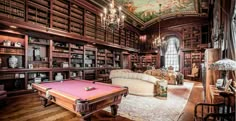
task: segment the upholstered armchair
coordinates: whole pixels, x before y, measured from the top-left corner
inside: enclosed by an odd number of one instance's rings
[[[3,101],[5,101],[3,100],[7,97],[7,93],[4,89],[4,85],[0,85],[0,103]]]

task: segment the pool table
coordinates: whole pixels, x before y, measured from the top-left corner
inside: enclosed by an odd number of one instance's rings
[[[112,115],[114,116],[117,114],[118,104],[121,102],[122,96],[126,96],[129,90],[125,87],[116,86],[114,85],[97,82],[84,80],[64,80],[66,81],[58,82],[46,82],[38,84],[34,83],[33,85],[32,83],[33,89],[37,90],[38,94],[39,94],[44,106],[46,107],[48,102],[49,101],[53,102],[75,113],[83,119],[86,120],[91,120],[91,114],[100,110],[101,110],[106,107],[110,106]]]

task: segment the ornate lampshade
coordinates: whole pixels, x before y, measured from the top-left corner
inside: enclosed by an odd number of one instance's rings
[[[217,61],[214,63],[210,65],[210,69],[213,70],[221,70],[222,72],[222,76],[223,80],[222,87],[224,88],[225,85],[227,80],[229,79],[227,79],[228,73],[228,71],[232,71],[236,70],[236,61],[229,59],[226,58],[224,59]]]
[[[230,71],[236,70],[236,61],[229,59],[226,58],[218,61],[217,61],[214,63],[210,65],[210,69],[215,70],[226,70],[224,71],[232,70]]]

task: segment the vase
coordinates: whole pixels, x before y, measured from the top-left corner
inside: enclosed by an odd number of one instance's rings
[[[61,73],[57,73],[56,77],[55,75],[55,80],[58,81],[62,81],[63,79],[63,77]]]
[[[11,68],[15,68],[17,66],[18,60],[15,56],[11,56],[9,59],[9,65]]]

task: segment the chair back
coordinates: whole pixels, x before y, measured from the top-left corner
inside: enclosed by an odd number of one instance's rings
[[[199,72],[199,68],[195,67],[194,68],[193,66],[191,75],[195,75],[193,76],[198,77]]]

